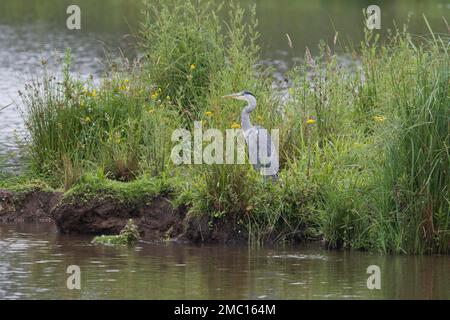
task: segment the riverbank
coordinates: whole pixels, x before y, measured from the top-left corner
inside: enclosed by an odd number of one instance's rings
[[[106,189],[94,191],[90,190],[79,191],[71,190],[66,193],[45,188],[38,184],[24,189],[15,191],[0,189],[0,224],[35,223],[53,223],[60,234],[109,235],[117,235],[131,218],[137,226],[142,239],[148,241],[171,241],[197,243],[247,243],[248,238],[243,229],[237,226],[236,221],[223,222],[215,224],[208,220],[206,215],[189,215],[186,205],[175,206],[172,194],[168,193],[155,194],[147,193],[141,197],[125,199],[115,196],[111,191]],[[120,188],[115,190],[120,192]]]

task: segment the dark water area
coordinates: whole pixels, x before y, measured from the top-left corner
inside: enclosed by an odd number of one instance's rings
[[[90,244],[91,237],[59,235],[53,225],[0,225],[0,299],[221,299],[450,299],[450,256],[386,256],[354,251],[328,251],[315,244],[296,247],[273,247],[257,249],[244,246],[196,246],[173,243],[139,243],[137,247],[109,247]],[[69,265],[79,265],[81,273],[81,290],[69,290],[65,284],[69,276],[66,272]],[[371,265],[379,266],[381,273],[381,289],[368,290],[367,285],[367,268]]]

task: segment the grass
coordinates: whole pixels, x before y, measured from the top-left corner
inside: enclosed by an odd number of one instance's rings
[[[128,245],[128,246],[136,244],[139,241],[140,237],[139,233],[138,228],[132,219],[129,220],[125,226],[120,232],[119,235],[103,235],[94,237],[92,243],[96,244],[111,245]]]
[[[24,175],[16,176],[6,175],[0,178],[0,189],[6,189],[13,192],[20,193],[27,193],[35,191],[45,191],[52,192],[56,190],[50,186],[47,182],[41,179],[37,178],[28,177]]]
[[[390,141],[386,148],[386,158],[381,179],[384,193],[384,201],[381,207],[381,219],[386,228],[392,232],[393,240],[383,238],[379,240],[384,247],[389,247],[392,242],[402,244],[400,248],[393,249],[417,252],[437,251],[448,246],[450,201],[449,194],[450,179],[449,170],[450,159],[449,154],[450,137],[449,124],[450,114],[449,110],[450,100],[449,92],[450,74],[449,60],[430,59],[428,51],[420,47],[408,62],[418,71],[413,74],[398,74],[403,80],[393,79],[392,84],[397,94],[394,101],[397,108],[399,121],[392,133],[396,142]],[[432,44],[431,50],[439,50]],[[409,83],[411,87],[406,87],[404,83]]]
[[[175,204],[188,207],[193,214],[208,215],[211,228],[224,219],[245,227],[251,243],[280,242],[323,238],[329,248],[350,248],[393,253],[447,253],[450,241],[449,174],[449,35],[430,33],[430,37],[414,37],[403,30],[395,31],[383,43],[373,32],[367,31],[365,41],[348,52],[354,63],[343,67],[333,45],[319,44],[319,55],[312,57],[307,49],[304,61],[288,72],[292,83],[287,101],[281,103],[272,84],[271,71],[260,66],[257,26],[254,7],[246,10],[235,4],[214,6],[208,1],[148,1],[140,36],[143,59],[133,64],[125,63],[108,74],[99,86],[71,78],[71,52],[66,53],[61,80],[45,72],[22,92],[30,140],[26,141],[27,162],[31,175],[39,177],[52,187],[66,189],[66,197],[88,201],[96,197],[110,197],[126,203],[147,200],[159,194],[170,194]],[[252,91],[258,97],[258,107],[252,115],[252,121],[269,129],[280,129],[280,180],[276,185],[266,184],[250,165],[188,165],[176,167],[170,159],[172,131],[178,128],[192,129],[193,121],[202,121],[203,127],[224,130],[239,122],[243,104],[221,100],[222,95],[245,89]],[[228,11],[226,22],[218,18]]]
[[[124,204],[131,204],[144,203],[151,200],[158,195],[169,195],[173,193],[176,188],[174,181],[163,177],[155,177],[141,176],[137,179],[127,183],[108,179],[100,172],[96,174],[86,174],[69,190],[64,195],[64,202],[77,201],[83,201],[88,202],[95,199],[113,199]]]

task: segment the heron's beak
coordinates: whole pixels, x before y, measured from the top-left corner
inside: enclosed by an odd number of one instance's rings
[[[222,98],[227,99],[236,99],[240,100],[241,96],[241,94],[237,93],[233,93],[235,94],[231,94],[223,96]]]

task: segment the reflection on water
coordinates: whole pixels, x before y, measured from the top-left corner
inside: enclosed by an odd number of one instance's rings
[[[344,251],[326,251],[316,247],[250,249],[246,247],[220,246],[190,246],[172,243],[159,244],[141,243],[135,248],[119,248],[91,245],[89,237],[58,235],[53,226],[47,225],[24,225],[0,226],[0,299],[51,299],[58,298],[95,299],[287,299],[358,299],[365,298],[410,299],[423,298],[450,299],[450,256],[399,257],[372,255],[367,253]],[[366,270],[369,265],[377,265],[381,268],[382,290],[368,290],[366,286],[367,277]],[[81,269],[81,290],[67,290],[66,285],[68,265],[78,265]]]

